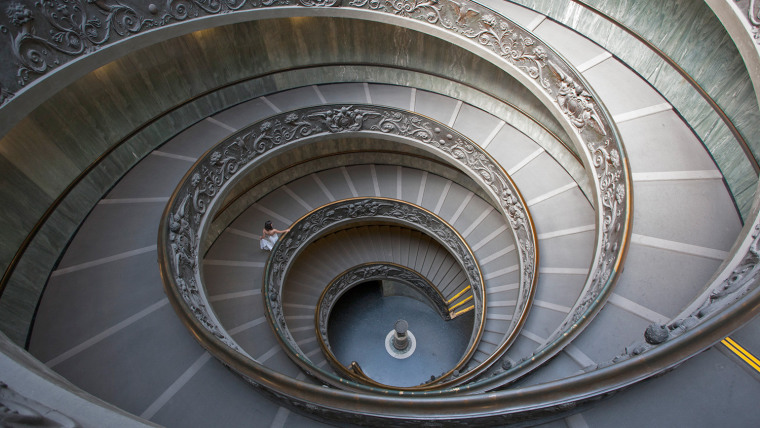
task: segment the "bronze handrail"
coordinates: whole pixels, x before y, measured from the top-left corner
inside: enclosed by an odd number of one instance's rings
[[[386,15],[392,20],[419,22],[424,21],[438,31],[460,37],[463,43],[473,43],[499,57],[497,62],[526,77],[536,88],[536,92],[551,99],[554,104],[550,104],[567,123],[591,167],[597,193],[597,239],[593,265],[581,296],[563,323],[554,333],[559,339],[536,352],[554,356],[567,342],[567,338],[579,333],[600,309],[617,277],[627,247],[631,212],[630,171],[627,166],[627,160],[614,123],[593,91],[578,72],[571,67],[556,53],[525,30],[489,9],[471,3],[475,15],[459,16],[454,2],[418,3],[406,5],[402,2],[385,4],[368,0],[352,0],[348,6]],[[475,144],[467,143],[463,146],[451,133],[444,136],[441,127],[436,127],[432,135],[429,129],[421,131],[436,147],[445,148],[468,162],[487,163],[482,176],[490,186],[507,184],[494,180],[494,174],[499,168],[486,153],[472,155],[479,150]],[[524,323],[534,287],[521,287],[518,305],[521,315],[513,321],[507,341],[514,339],[520,326]],[[510,220],[514,222],[523,215],[508,205],[522,199],[517,191],[503,192],[499,190],[492,193]],[[537,253],[536,245],[518,237],[520,259],[526,261],[525,252]],[[411,128],[411,136],[421,128],[415,123],[399,119],[399,124],[405,131]],[[535,271],[535,265],[522,265],[521,279]],[[337,117],[353,117],[358,114],[365,119],[364,113],[340,113]],[[535,236],[531,222],[526,236]],[[475,382],[466,387],[475,392]],[[396,125],[389,123],[390,129],[396,129]],[[535,274],[531,282],[535,284]]]
[[[283,290],[286,286],[285,276],[297,257],[312,242],[328,233],[332,233],[345,227],[368,220],[398,223],[426,234],[440,243],[455,257],[472,283],[477,283],[476,293],[479,312],[467,350],[458,363],[443,378],[449,377],[453,372],[467,363],[476,350],[485,327],[486,294],[484,280],[474,255],[462,236],[441,218],[428,210],[404,201],[379,197],[358,197],[331,202],[304,215],[290,226],[290,232],[276,243],[265,266],[262,292],[267,318],[277,338],[290,358],[303,369],[322,381],[335,386],[361,390],[364,385],[355,385],[346,379],[339,378],[315,365],[304,354],[289,332],[283,310]],[[411,391],[428,389],[433,386],[397,387],[384,385],[366,378],[364,383],[379,391]],[[484,370],[481,365],[471,370]]]

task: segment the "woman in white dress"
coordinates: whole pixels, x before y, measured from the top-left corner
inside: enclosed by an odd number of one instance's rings
[[[278,234],[279,234],[291,231],[289,230],[291,229],[279,230],[273,228],[271,220],[265,221],[265,223],[260,242],[261,249],[271,251],[274,245],[277,241],[279,237]]]

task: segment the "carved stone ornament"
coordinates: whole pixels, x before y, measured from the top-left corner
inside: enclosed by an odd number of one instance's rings
[[[199,274],[198,235],[206,218],[214,213],[207,212],[216,202],[222,188],[242,172],[255,166],[261,156],[277,148],[308,138],[339,133],[369,133],[375,136],[390,135],[403,138],[437,153],[473,177],[496,201],[502,213],[510,222],[515,239],[519,243],[520,277],[520,292],[516,306],[516,318],[527,313],[535,281],[536,247],[533,227],[524,202],[508,176],[486,152],[451,128],[416,114],[388,107],[341,105],[306,108],[273,116],[241,130],[219,144],[200,159],[188,174],[188,179],[180,184],[167,210],[166,250],[167,272],[172,272],[175,284],[189,312],[211,333],[233,349],[240,349],[219,324],[208,303]],[[468,258],[450,229],[440,224],[435,225],[430,215],[409,206],[397,205],[388,215],[400,221],[415,225],[450,248],[461,248],[452,252],[459,258],[473,284],[481,284],[475,259]],[[391,204],[374,202],[368,203],[350,203],[339,211],[350,218],[371,217],[381,211],[391,209]],[[281,278],[287,266],[283,262],[293,254],[274,251],[273,256],[274,263],[271,273],[275,278]],[[298,235],[292,230],[279,244],[293,253],[299,248],[286,245]],[[322,212],[322,221],[330,221],[338,212]],[[268,295],[271,301],[279,300],[279,292],[273,288]],[[517,321],[513,321],[510,329],[514,328]],[[308,227],[317,227],[318,222]]]
[[[16,0],[8,3],[0,16],[0,32],[10,40],[1,56],[8,61],[0,61],[0,78],[15,76],[15,81],[0,81],[0,100],[7,103],[24,86],[62,64],[149,29],[206,16],[269,7],[341,7],[381,12],[412,20],[421,20],[494,53],[551,97],[591,153],[602,150],[620,159],[597,165],[597,185],[604,185],[600,192],[613,191],[622,197],[616,208],[604,203],[598,214],[604,228],[597,240],[602,246],[594,256],[594,272],[584,288],[583,296],[553,338],[567,336],[568,329],[581,330],[592,313],[601,305],[615,278],[615,266],[619,265],[630,215],[627,198],[630,180],[619,139],[609,118],[580,74],[544,43],[512,21],[477,3],[451,0],[236,0],[168,0],[160,2],[142,2],[122,0]],[[519,204],[516,190],[504,184],[497,165],[485,154],[461,136],[434,128],[422,118],[414,118],[385,112],[383,116],[368,117],[362,112],[345,105],[342,111],[313,112],[318,116],[291,118],[309,126],[315,126],[314,121],[321,118],[320,130],[330,132],[358,132],[368,130],[366,124],[381,118],[385,123],[374,123],[375,130],[392,133],[410,129],[405,137],[418,139],[474,167],[496,197],[519,235],[526,211]],[[244,157],[251,153],[248,144],[277,145],[289,139],[286,132],[301,132],[281,117],[277,132],[265,131],[218,152],[218,164],[206,163],[205,168],[228,168],[227,174],[232,173],[242,158],[236,158],[235,149]],[[533,232],[518,237],[522,276],[533,280],[535,241],[524,238]],[[221,185],[198,170],[199,187],[186,203],[198,205],[201,196],[214,194]],[[522,280],[518,310],[527,308],[530,288],[525,288],[526,280]],[[197,255],[178,244],[173,253],[180,260],[193,259]],[[189,296],[197,285],[186,279]],[[204,215],[202,209],[192,213],[191,217]],[[187,235],[185,241],[198,238]]]
[[[753,37],[758,45],[760,42],[760,4],[758,4],[756,0],[735,0],[737,7],[745,13],[745,17],[748,21],[749,26]]]
[[[466,357],[471,355],[484,327],[485,293],[484,281],[474,256],[460,235],[435,214],[407,202],[382,198],[354,198],[334,202],[312,211],[290,227],[290,231],[276,243],[266,264],[262,292],[265,301],[266,313],[275,333],[284,345],[285,351],[296,363],[308,369],[320,380],[343,388],[346,381],[337,381],[332,374],[313,364],[301,349],[290,333],[283,309],[283,288],[287,286],[286,276],[289,268],[308,244],[328,233],[361,220],[384,221],[402,224],[432,237],[447,249],[460,265],[470,284],[474,299],[476,325],[468,347],[471,351]],[[337,283],[330,284],[320,300],[315,328],[319,331],[320,337],[327,343],[327,319],[331,305],[339,295],[363,277],[380,277],[391,274],[418,284],[425,290],[432,286],[417,274],[395,265],[371,266],[358,266],[342,275]],[[443,301],[438,290],[427,290],[435,297],[435,301]],[[324,305],[325,299],[330,305]]]
[[[545,347],[535,352],[556,354],[572,336],[584,328],[602,305],[615,280],[616,270],[622,259],[630,217],[629,196],[630,176],[619,137],[607,114],[603,112],[580,74],[545,45],[519,26],[478,4],[445,0],[433,1],[407,0],[379,1],[348,0],[346,7],[364,8],[419,20],[423,20],[488,48],[537,83],[556,103],[585,145],[587,160],[595,169],[599,224],[594,264],[581,297],[559,329],[555,331]],[[529,297],[534,286],[536,243],[531,222],[519,193],[501,168],[482,149],[448,127],[412,113],[370,106],[322,106],[277,116],[257,126],[235,134],[235,138],[220,144],[211,159],[202,159],[194,187],[179,192],[195,210],[184,218],[197,226],[217,191],[241,166],[246,165],[266,151],[299,138],[321,134],[373,132],[408,138],[448,158],[481,183],[494,198],[502,212],[512,225],[519,251],[521,275],[519,296],[512,327],[516,326],[529,307]],[[181,261],[186,254],[192,257],[193,250],[179,248],[175,251]],[[511,371],[524,370],[526,366],[516,365]]]

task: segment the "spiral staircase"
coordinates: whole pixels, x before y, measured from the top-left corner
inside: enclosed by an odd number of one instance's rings
[[[760,77],[755,1],[167,1],[167,2],[10,2],[0,23],[7,40],[0,69],[4,276],[0,295],[3,359],[0,360],[0,402],[5,423],[55,422],[63,426],[283,426],[424,425],[542,426],[754,426],[760,417],[752,398],[760,391],[757,291],[758,96],[751,86]],[[418,350],[399,360],[382,340],[394,325],[377,325],[375,311],[408,317]],[[371,280],[383,282],[381,300],[425,307],[438,319],[433,330],[404,304],[372,305],[346,299]],[[290,228],[270,252],[260,248],[263,223],[271,219],[278,229]],[[339,321],[346,308],[356,307],[350,321]]]

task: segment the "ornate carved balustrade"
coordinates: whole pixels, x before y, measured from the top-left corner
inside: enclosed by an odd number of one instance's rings
[[[445,321],[452,320],[446,300],[436,286],[421,274],[407,267],[391,263],[366,263],[349,269],[339,275],[327,285],[319,299],[315,313],[315,326],[319,345],[334,370],[346,377],[355,379],[362,382],[378,385],[375,382],[352,369],[354,365],[347,367],[340,363],[333,353],[328,334],[328,324],[331,313],[336,303],[347,291],[368,281],[391,280],[411,288],[426,298],[428,302]],[[426,383],[434,384],[446,378],[445,374]],[[458,369],[460,365],[456,365],[451,371]],[[467,361],[463,357],[462,361]]]
[[[265,269],[262,291],[265,301],[267,318],[286,352],[297,364],[323,382],[339,387],[354,386],[345,379],[337,378],[331,373],[322,369],[309,360],[289,331],[283,309],[283,293],[287,283],[286,277],[290,267],[311,242],[327,234],[359,222],[386,222],[396,223],[419,231],[435,239],[457,260],[472,287],[475,307],[473,330],[466,351],[457,364],[440,378],[449,378],[455,370],[461,369],[475,352],[485,325],[486,298],[484,281],[477,262],[466,242],[455,230],[439,217],[424,209],[403,201],[381,198],[353,198],[328,204],[309,213],[294,223],[287,234],[275,244]],[[367,272],[366,267],[360,266],[341,276],[344,280],[336,284],[326,284],[318,308],[315,334],[327,344],[327,319],[329,308],[338,296],[347,290],[361,272],[374,278],[383,275],[383,269],[371,268]],[[402,279],[406,277],[410,283],[416,284],[435,301],[442,301],[439,290],[430,288],[424,279],[402,270],[398,274]],[[365,377],[362,382],[383,389],[415,390],[421,387],[400,388],[381,385]],[[488,366],[480,364],[470,370],[480,372]],[[322,305],[326,297],[328,305]]]
[[[181,298],[175,306],[181,314],[191,316],[222,342],[234,349],[240,349],[225,332],[209,307],[202,285],[199,258],[199,243],[216,205],[222,201],[227,187],[266,160],[272,152],[298,146],[312,139],[325,139],[337,134],[364,134],[382,138],[392,138],[424,149],[447,161],[472,177],[489,195],[510,224],[518,249],[521,275],[515,313],[508,332],[497,350],[491,357],[468,372],[472,377],[495,362],[517,336],[517,329],[526,318],[535,286],[537,253],[535,231],[523,200],[512,181],[503,170],[486,152],[453,129],[420,115],[388,107],[335,105],[307,108],[270,117],[234,134],[204,155],[187,174],[173,195],[167,207],[159,236],[159,248],[162,254],[162,266],[166,288]],[[358,216],[368,207],[354,201],[342,208]],[[287,265],[277,264],[267,275],[281,276],[285,274]],[[276,263],[280,263],[291,256],[276,250],[271,259]],[[475,261],[465,261],[460,249],[460,258],[466,270],[477,268]],[[292,254],[309,241],[300,238],[288,251]],[[442,228],[438,226],[427,231],[434,237]],[[285,343],[291,343],[286,330],[282,330]],[[468,376],[461,376],[449,382],[463,382]],[[324,216],[321,221],[326,221],[336,214],[334,209],[332,214]],[[471,277],[472,284],[482,284],[482,280]],[[289,233],[291,237],[298,237],[297,228]],[[291,238],[287,238],[282,245],[290,245]],[[421,211],[417,213],[413,217],[422,219]],[[370,213],[377,216],[380,207]],[[452,244],[439,237],[442,243]]]
[[[13,59],[3,63],[4,67],[17,68],[14,73],[3,69],[0,76],[18,75],[18,80],[1,82],[5,105],[10,105],[16,94],[53,70],[79,57],[94,54],[113,43],[181,22],[214,15],[249,13],[254,20],[256,10],[276,11],[276,16],[314,16],[325,15],[383,21],[418,29],[467,47],[498,65],[530,87],[564,123],[584,157],[598,195],[594,202],[598,209],[598,232],[593,270],[584,288],[583,298],[578,301],[562,326],[528,363],[512,370],[513,374],[525,372],[550,358],[583,329],[602,305],[622,262],[630,214],[630,181],[624,153],[614,126],[591,90],[580,75],[558,55],[530,33],[509,20],[476,3],[461,4],[453,1],[428,2],[404,0],[382,2],[374,0],[301,0],[292,4],[282,0],[201,2],[197,0],[177,0],[163,3],[58,1],[30,4],[15,1],[7,9],[0,28],[13,42],[5,55]],[[459,145],[451,133],[428,129],[429,144],[439,149],[454,147],[450,155],[471,164],[480,162],[478,150],[471,150],[472,145]],[[524,283],[536,279],[529,274],[536,269],[525,254],[536,252],[535,243],[525,239],[519,239],[522,278],[531,278],[522,282],[518,306],[520,314],[528,308],[529,295]],[[500,194],[503,183],[488,183],[495,199],[519,234],[522,211],[515,208],[516,193],[511,191]],[[495,163],[487,162],[476,174],[483,174],[483,180],[493,180]],[[174,257],[194,259],[198,254],[184,254],[180,244]],[[515,317],[509,331],[516,332],[525,318]],[[498,354],[502,354],[515,337],[515,333],[503,342]],[[181,284],[191,296],[198,281]],[[395,126],[389,116],[384,126]]]
[[[597,209],[597,236],[592,268],[580,297],[562,324],[533,355],[505,372],[498,368],[486,378],[467,385],[474,390],[491,389],[532,370],[555,355],[588,325],[605,301],[620,269],[627,244],[631,212],[630,173],[620,139],[612,121],[582,77],[558,55],[528,32],[510,21],[477,4],[469,4],[465,14],[455,2],[393,2],[353,1],[343,7],[369,11],[368,19],[375,19],[376,14],[390,14],[397,20],[423,23],[430,32],[469,44],[531,87],[564,122],[583,154],[596,194],[594,202]],[[220,149],[206,163],[209,170],[220,170],[214,178],[194,178],[194,189],[184,189],[201,211],[193,215],[202,215],[214,194],[240,167],[271,148],[293,140],[293,136],[306,137],[324,133],[369,131],[411,139],[418,145],[451,161],[483,185],[512,226],[519,249],[521,281],[517,310],[507,337],[486,363],[492,366],[515,338],[525,319],[535,279],[536,247],[531,224],[518,192],[497,164],[482,150],[454,131],[423,117],[365,106],[357,107],[343,106],[339,108],[295,113],[260,124],[261,129],[252,129],[237,134],[235,143]],[[180,260],[197,258],[197,254],[178,245],[173,257]],[[184,203],[172,209],[171,215],[180,218],[190,204]],[[195,304],[194,312],[206,306]]]
[[[237,139],[202,159],[173,196],[161,226],[159,251],[162,273],[170,299],[183,320],[205,346],[233,370],[295,406],[328,418],[361,423],[414,423],[433,419],[464,422],[499,423],[518,422],[536,414],[569,409],[585,400],[607,394],[673,366],[716,341],[755,314],[760,306],[758,285],[757,212],[742,235],[748,237],[732,250],[732,258],[703,296],[679,318],[649,335],[651,343],[635,347],[608,367],[568,379],[515,390],[498,391],[487,395],[450,396],[428,392],[418,395],[438,395],[433,401],[354,393],[305,384],[272,371],[241,354],[214,317],[203,294],[197,246],[208,215],[226,185],[238,173],[266,159],[266,153],[281,146],[311,138],[324,138],[334,132],[362,132],[387,133],[381,128],[363,128],[367,116],[345,105],[345,111],[323,109],[316,116],[282,115],[235,135]],[[630,175],[620,141],[609,117],[580,75],[528,32],[478,4],[446,1],[322,1],[300,0],[299,4],[287,5],[285,0],[225,0],[217,1],[183,0],[154,2],[80,1],[10,2],[0,14],[0,32],[10,41],[0,63],[0,104],[4,110],[28,87],[61,66],[126,38],[177,22],[226,13],[240,13],[254,9],[335,6],[329,13],[338,16],[345,10],[365,11],[364,19],[392,19],[428,29],[457,43],[471,43],[538,91],[576,137],[595,183],[598,233],[594,264],[583,294],[563,324],[531,360],[526,360],[510,371],[476,383],[480,389],[494,388],[550,358],[582,330],[600,308],[622,265],[631,215]],[[459,162],[481,162],[479,151],[443,128],[422,127],[419,135],[388,131],[387,135],[424,145]],[[520,209],[504,203],[520,196],[507,190],[494,197],[512,222],[519,220]],[[411,129],[429,119],[387,110],[389,123],[400,117],[398,124]],[[488,167],[475,172],[484,183],[492,179]],[[378,112],[383,117],[382,110],[361,107],[363,111]],[[749,13],[755,14],[752,0]],[[428,141],[421,136],[435,136]]]

